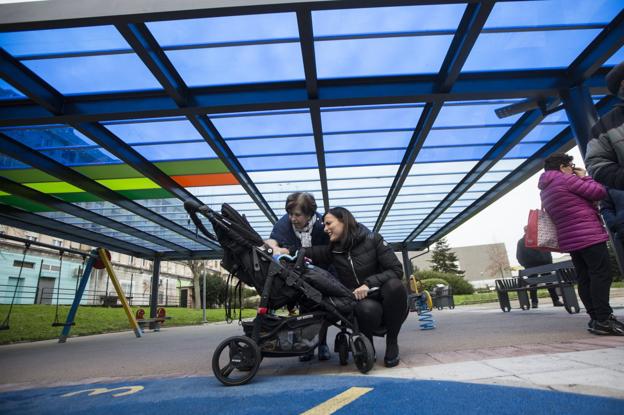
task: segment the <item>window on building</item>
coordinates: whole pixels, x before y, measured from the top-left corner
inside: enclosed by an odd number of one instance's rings
[[[54,246],[61,247],[63,246],[63,240],[57,239],[53,239],[53,241],[52,241]]]
[[[14,260],[13,265],[15,267],[20,267],[32,269],[34,268],[35,263],[33,262]]]
[[[26,235],[26,239],[30,241],[37,241],[38,238],[36,236],[30,235]]]

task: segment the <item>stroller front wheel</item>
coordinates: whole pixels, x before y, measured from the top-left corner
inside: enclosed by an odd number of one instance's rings
[[[227,386],[235,386],[242,385],[250,381],[257,373],[262,358],[260,349],[254,340],[248,337],[242,336],[235,336],[226,339],[219,344],[213,355],[212,362],[212,367],[215,377],[222,383]]]
[[[369,339],[362,335],[357,335],[352,340],[352,346],[353,358],[357,368],[362,373],[366,373],[371,370],[374,364],[374,351],[373,346]]]

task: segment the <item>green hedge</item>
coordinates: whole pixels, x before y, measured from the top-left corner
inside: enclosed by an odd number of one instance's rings
[[[426,279],[419,281],[423,284],[424,289],[432,293],[437,284],[441,284],[448,287],[449,283],[445,280],[440,278],[428,278],[430,279]]]
[[[422,271],[418,271],[414,274],[416,278],[422,281],[427,280],[436,279],[440,279],[446,281],[448,285],[452,286],[453,294],[470,294],[474,293],[474,287],[461,276],[455,274],[445,273],[438,272],[430,270],[426,270]]]

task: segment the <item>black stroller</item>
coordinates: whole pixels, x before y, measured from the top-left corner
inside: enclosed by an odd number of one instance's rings
[[[256,316],[252,322],[242,322],[245,336],[236,336],[225,339],[215,350],[212,361],[213,372],[219,381],[228,386],[241,385],[250,381],[256,374],[263,357],[277,357],[300,356],[313,351],[318,345],[319,333],[323,324],[335,324],[341,329],[336,337],[334,349],[338,353],[340,365],[346,365],[350,351],[359,372],[366,373],[374,366],[374,349],[369,339],[360,334],[353,312],[355,301],[352,292],[341,284],[326,271],[307,263],[304,252],[299,252],[296,258],[284,257],[274,259],[272,250],[253,229],[244,217],[227,204],[223,204],[221,214],[193,201],[187,201],[184,205],[196,227],[209,238],[218,240],[224,251],[222,266],[244,283],[255,288],[261,297]],[[298,302],[302,308],[311,312],[291,317],[276,316],[271,312],[294,301]],[[198,212],[207,217],[213,226],[216,239],[197,216]]]

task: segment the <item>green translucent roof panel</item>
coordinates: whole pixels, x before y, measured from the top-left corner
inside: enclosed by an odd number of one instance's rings
[[[221,43],[286,39],[293,38],[298,39],[298,30],[296,13],[274,13],[272,14],[248,15],[176,20],[147,22],[148,27],[160,45],[166,48],[173,46],[212,45]]]

